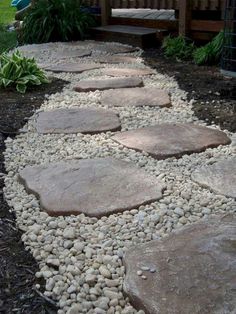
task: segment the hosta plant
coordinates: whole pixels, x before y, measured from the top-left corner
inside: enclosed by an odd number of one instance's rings
[[[0,56],[0,87],[6,88],[12,86],[16,86],[16,90],[21,93],[25,93],[28,86],[36,85],[40,85],[44,83],[48,83],[49,81],[46,76],[43,70],[38,67],[34,59],[26,58],[18,51],[17,51],[11,55],[4,53]]]

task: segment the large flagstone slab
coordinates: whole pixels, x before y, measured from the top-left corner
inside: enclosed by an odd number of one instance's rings
[[[55,52],[54,57],[56,59],[76,58],[81,57],[79,58],[90,56],[92,52],[91,50],[79,49],[74,50],[68,49],[63,49],[63,50]]]
[[[150,203],[161,198],[164,187],[156,178],[147,174],[144,170],[137,167],[131,163],[111,158],[105,158],[101,159],[73,160],[53,163],[47,165],[29,166],[19,172],[19,179],[24,185],[29,193],[33,193],[39,197],[41,206],[50,215],[58,216],[83,213],[89,216],[94,216],[98,217],[135,208],[141,205]]]
[[[143,88],[128,88],[112,90],[104,91],[101,98],[101,104],[111,106],[126,106],[124,107],[133,106],[144,106],[171,107],[170,95],[166,91],[158,89],[155,87],[145,87]]]
[[[231,141],[225,133],[214,129],[189,123],[183,124],[171,124],[166,123],[149,127],[122,132],[112,136],[113,140],[129,148],[139,151],[143,151],[148,153],[156,159],[165,159],[170,157],[174,157],[178,158],[185,154],[198,153],[210,148],[216,147],[220,145],[225,145],[230,143]]]
[[[81,73],[85,71],[97,69],[102,67],[101,65],[97,64],[76,63],[75,63],[66,63],[62,64],[57,64],[49,66],[45,66],[44,68],[45,70],[57,73],[61,72],[76,73]]]
[[[102,75],[115,76],[113,77],[126,76],[143,76],[155,74],[155,71],[151,69],[129,68],[105,68],[101,70]]]
[[[84,108],[73,108],[69,109],[59,109],[51,111],[41,112],[37,115],[36,120],[36,126],[37,132],[45,134],[50,133],[61,133],[65,134],[70,133],[81,133],[94,134],[109,131],[116,131],[121,129],[121,124],[119,118],[117,114],[109,110],[98,109]]]
[[[86,92],[98,90],[116,89],[121,88],[143,87],[143,82],[141,78],[110,78],[110,79],[90,80],[84,80],[80,81],[74,89],[75,91],[80,92]]]
[[[112,55],[113,56],[100,57],[95,60],[101,63],[115,64],[124,63],[137,63],[137,58],[132,56]]]
[[[216,216],[208,220],[204,220],[183,229],[162,240],[156,240],[129,249],[124,258],[126,273],[124,284],[124,289],[130,300],[136,309],[143,309],[146,314],[168,313],[189,314],[197,314],[236,313],[236,301],[235,292],[236,282],[235,278],[236,270],[236,215],[232,215],[225,216]]]
[[[131,46],[127,46],[114,43],[110,44],[106,43],[101,43],[95,42],[94,45],[94,49],[98,51],[107,53],[111,54],[115,54],[130,53],[134,52],[138,50],[139,50],[139,48]]]
[[[231,197],[236,199],[236,158],[231,158],[233,159],[226,160],[210,165],[200,168],[196,170],[192,173],[192,180],[196,182],[202,186],[208,188],[214,192],[220,194]]]

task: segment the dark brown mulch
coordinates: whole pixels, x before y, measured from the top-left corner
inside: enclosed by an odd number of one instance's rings
[[[20,314],[44,314],[48,313],[53,314],[57,312],[57,308],[54,303],[41,295],[41,292],[35,289],[35,284],[40,282],[43,292],[44,282],[36,280],[35,274],[38,270],[37,264],[29,252],[25,251],[21,238],[22,232],[16,228],[14,213],[10,213],[10,209],[4,199],[2,191],[3,185],[3,180],[1,177],[0,182],[0,313],[9,314],[15,313]],[[1,174],[5,172],[3,161],[3,151],[5,150],[4,141],[7,135],[13,137],[17,133],[19,129],[23,127],[27,119],[32,115],[35,110],[40,107],[46,96],[60,91],[67,82],[53,78],[52,83],[33,88],[28,90],[25,95],[18,94],[13,89],[9,91],[0,89],[0,170]]]
[[[181,89],[185,90],[188,94],[188,99],[190,100],[194,98],[196,101],[193,106],[194,113],[199,119],[204,120],[209,124],[215,123],[223,129],[228,129],[229,131],[236,132],[236,79],[225,78],[220,72],[219,67],[214,67],[198,66],[189,62],[178,62],[174,60],[166,59],[163,55],[162,51],[157,49],[151,49],[145,51],[143,55],[146,64],[158,70],[158,71],[175,77]]]

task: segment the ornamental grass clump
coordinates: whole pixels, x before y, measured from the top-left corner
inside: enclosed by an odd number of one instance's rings
[[[219,62],[222,53],[224,41],[224,33],[222,30],[217,36],[213,38],[213,40],[204,46],[197,49],[195,51],[193,55],[194,61],[197,65],[202,65],[206,64],[210,65],[211,64],[215,64]]]
[[[94,18],[84,9],[80,0],[37,0],[24,18],[21,36],[21,41],[28,44],[61,41],[69,41],[83,39],[85,36],[89,28],[94,25]]]
[[[11,55],[4,53],[0,56],[0,87],[5,88],[15,86],[17,91],[21,93],[25,93],[28,86],[36,85],[40,85],[46,83],[50,83],[46,76],[43,70],[38,67],[34,59],[27,58],[23,57],[19,51],[17,51]]]

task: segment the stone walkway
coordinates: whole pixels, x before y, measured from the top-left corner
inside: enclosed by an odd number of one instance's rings
[[[5,163],[8,174],[5,181],[5,197],[16,213],[18,226],[25,231],[21,238],[39,263],[40,271],[35,275],[46,280],[46,296],[58,301],[58,314],[106,314],[158,313],[157,308],[166,309],[179,308],[181,313],[198,313],[201,307],[213,314],[235,309],[235,300],[231,297],[235,288],[228,279],[235,274],[235,218],[226,218],[222,215],[236,212],[235,145],[230,141],[234,135],[215,126],[207,127],[193,116],[191,107],[193,100],[188,103],[185,92],[181,90],[173,78],[155,72],[144,65],[140,50],[118,44],[87,41],[75,43],[54,43],[39,45],[25,46],[20,49],[26,55],[34,56],[43,67],[49,70],[49,74],[70,82],[61,92],[48,97],[41,108],[25,126],[25,131],[13,140],[6,139]],[[207,254],[202,260],[202,249],[209,243],[217,243],[222,260],[213,259],[209,269]],[[212,274],[221,273],[224,263],[223,250],[231,262],[224,279],[218,278],[214,281],[215,287],[221,286],[221,290],[212,288]],[[197,290],[190,287],[189,278],[193,277],[196,283],[206,269],[204,289]],[[163,240],[169,234],[178,229],[178,236],[173,235],[176,245],[176,255],[172,254],[171,237]],[[215,229],[208,231],[208,227],[215,224],[228,238],[216,238]],[[227,304],[214,302],[225,296],[226,291],[230,298]],[[189,265],[190,252],[194,247],[195,259]],[[214,223],[210,222],[198,222],[200,218],[214,219]],[[202,237],[205,229],[208,238]],[[159,256],[160,247],[164,249]],[[196,298],[200,304],[195,306]],[[212,218],[216,213],[218,218]]]

